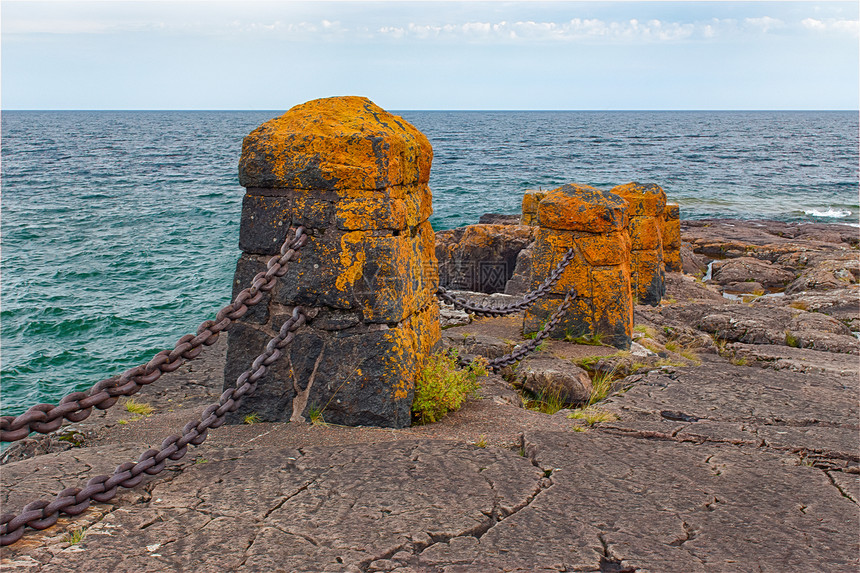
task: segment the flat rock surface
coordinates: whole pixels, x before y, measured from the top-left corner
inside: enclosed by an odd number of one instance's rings
[[[487,377],[480,394],[438,423],[399,430],[300,423],[226,425],[211,431],[207,441],[141,484],[41,532],[29,530],[23,540],[0,551],[3,572],[327,571],[417,573],[570,571],[585,572],[856,572],[860,566],[860,450],[860,369],[856,355],[817,342],[845,338],[848,351],[857,347],[850,323],[857,313],[843,304],[844,295],[793,295],[789,300],[748,305],[728,302],[711,288],[677,274],[667,281],[672,302],[636,309],[637,341],[654,352],[646,358],[617,354],[614,348],[551,341],[538,354],[561,364],[643,360],[647,365],[613,384],[614,393],[585,411],[602,415],[602,421],[543,414],[523,408],[518,396],[500,376]],[[2,513],[19,513],[25,504],[106,473],[177,432],[221,394],[224,348],[221,342],[201,357],[144,389],[135,398],[154,407],[153,415],[132,414],[122,404],[64,428],[59,437],[32,439],[8,449],[2,459]],[[687,227],[701,250],[747,253],[746,245],[768,245],[768,254],[817,236],[816,248],[855,242],[849,231],[746,224],[738,240],[727,238],[732,222]],[[502,354],[521,342],[521,315],[500,319],[482,319],[444,331],[447,342],[469,353]],[[814,348],[792,348],[785,331],[797,333],[798,342],[815,341]],[[846,307],[844,318],[811,311]],[[84,539],[71,544],[68,535],[84,527]]]

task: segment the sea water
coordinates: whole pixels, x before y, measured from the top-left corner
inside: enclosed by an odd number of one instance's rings
[[[40,401],[54,402],[66,394],[145,361],[208,318],[229,301],[236,258],[242,191],[236,178],[242,138],[261,123],[282,112],[6,112],[2,114],[2,309],[0,313],[2,413],[15,414]],[[399,112],[429,137],[435,151],[430,185],[434,195],[433,226],[438,230],[476,222],[482,212],[517,213],[525,189],[551,189],[571,181],[606,188],[631,181],[661,184],[671,200],[681,204],[681,218],[727,217],[853,223],[858,221],[858,112]]]

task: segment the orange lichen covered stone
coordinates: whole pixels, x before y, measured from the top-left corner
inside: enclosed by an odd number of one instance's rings
[[[537,210],[539,202],[547,193],[543,191],[527,190],[524,195],[522,203],[521,225],[537,225]]]
[[[628,226],[628,208],[626,202],[619,196],[585,185],[567,184],[546,194],[540,201],[538,207],[538,225],[545,228],[602,233],[620,231]]]
[[[639,304],[658,305],[665,291],[665,270],[663,259],[662,227],[666,200],[665,192],[655,184],[642,184],[633,182],[616,187],[611,190],[629,202],[631,215],[629,229],[632,245],[631,267],[633,296]]]
[[[630,217],[643,216],[659,217],[664,211],[667,201],[665,193],[658,185],[652,183],[642,184],[635,182],[631,182],[626,184],[614,187],[611,192],[620,196],[628,201]]]
[[[680,253],[681,240],[680,231],[680,220],[679,205],[675,204],[667,204],[661,224],[661,232],[663,247],[663,254],[665,270],[673,272],[682,272],[682,265]]]
[[[265,267],[266,255],[277,254],[291,227],[304,226],[309,240],[293,257],[273,290],[229,332],[227,373],[246,367],[260,351],[260,341],[277,331],[294,306],[303,306],[313,318],[299,331],[283,362],[260,380],[257,389],[228,420],[234,424],[253,411],[266,421],[296,421],[312,407],[322,408],[325,421],[346,425],[409,426],[415,381],[426,357],[437,349],[441,338],[435,294],[439,282],[434,233],[428,219],[432,213],[432,195],[428,183],[433,150],[426,138],[412,126],[364,98],[348,97],[310,101],[261,126],[245,139],[240,167],[240,181],[247,186],[240,229],[240,247],[244,252],[237,267],[236,282],[247,281]],[[227,385],[235,383],[235,375],[226,377]]]
[[[239,183],[246,187],[317,189],[382,189],[390,186],[424,184],[429,181],[432,147],[424,135],[401,117],[390,114],[364,97],[347,96],[314,100],[294,107],[281,116],[263,124],[245,138],[239,165]]]
[[[573,337],[600,334],[607,343],[623,349],[629,348],[632,335],[632,311],[630,261],[631,241],[626,227],[628,219],[625,202],[617,196],[584,186],[566,185],[560,189],[549,193],[540,201],[538,208],[539,226],[532,252],[532,273],[529,288],[533,290],[546,280],[570,249],[574,249],[574,257],[550,292],[550,296],[539,300],[525,312],[523,326],[525,334],[538,331],[556,311],[568,291],[573,288],[577,295],[574,304],[551,334],[555,338]],[[597,216],[589,227],[586,223],[588,215]],[[569,213],[567,218],[560,218],[560,213]],[[547,220],[556,227],[544,225]]]

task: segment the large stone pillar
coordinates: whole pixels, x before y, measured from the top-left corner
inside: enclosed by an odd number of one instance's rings
[[[680,253],[681,240],[680,229],[680,216],[678,204],[667,204],[661,222],[661,233],[663,249],[663,258],[666,271],[675,272],[682,272],[682,265]]]
[[[338,97],[311,101],[293,108],[282,116],[263,124],[245,138],[239,166],[239,182],[246,188],[240,230],[241,255],[235,272],[234,293],[243,288],[281,246],[290,226],[305,225],[309,238],[275,288],[230,331],[224,386],[231,386],[296,304],[310,309],[316,316],[298,333],[287,354],[262,378],[257,389],[228,420],[235,423],[254,412],[264,421],[290,421],[319,411],[325,421],[338,424],[402,427],[410,425],[414,383],[425,357],[437,348],[440,336],[435,290],[438,284],[433,231],[428,220],[432,210],[429,177],[433,151],[425,136],[401,118],[388,113],[364,97]]]
[[[628,205],[617,195],[584,185],[568,184],[545,195],[539,202],[537,210],[538,229],[532,255],[532,273],[529,291],[535,289],[546,279],[570,248],[576,248],[576,255],[548,296],[538,301],[525,312],[523,329],[526,334],[540,330],[562,301],[566,292],[573,286],[579,296],[551,336],[557,338],[599,334],[604,342],[623,349],[629,349],[633,327],[630,264],[630,239],[628,233]]]
[[[661,234],[661,221],[666,204],[666,193],[654,183],[642,184],[633,182],[615,187],[611,191],[628,201],[630,212],[630,221],[629,230],[632,243],[631,262],[631,275],[633,295],[638,304],[658,306],[665,292],[665,273]]]

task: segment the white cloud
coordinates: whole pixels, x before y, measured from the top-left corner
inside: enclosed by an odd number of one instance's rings
[[[811,18],[807,18],[801,21],[801,25],[806,29],[818,32],[826,32],[847,33],[856,36],[860,35],[860,21],[856,20],[834,19],[828,19],[824,20]]]
[[[745,25],[752,28],[757,29],[765,33],[769,32],[772,29],[784,27],[785,24],[782,20],[765,16],[766,17],[750,18],[746,18],[744,21]]]

